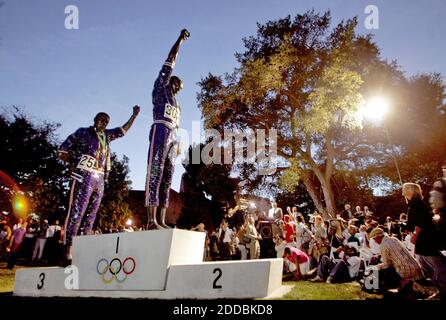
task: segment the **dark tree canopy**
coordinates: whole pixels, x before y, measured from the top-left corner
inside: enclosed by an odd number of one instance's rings
[[[127,220],[133,216],[128,204],[131,181],[127,179],[130,171],[128,165],[129,159],[124,155],[122,160],[119,160],[115,153],[112,153],[111,158],[111,169],[109,175],[108,181],[105,186],[104,195],[100,207],[98,211],[95,225],[104,231],[106,230],[123,228]]]
[[[441,174],[441,165],[446,162],[443,149],[446,143],[445,85],[441,75],[435,74],[420,74],[407,80],[398,97],[395,111],[390,114],[386,122],[391,136],[392,142],[400,147],[399,162],[402,172],[403,180],[417,182],[431,187],[433,183]]]
[[[217,165],[215,164],[207,165],[203,163],[197,164],[192,164],[192,156],[193,148],[189,147],[189,161],[183,164],[186,171],[183,175],[182,182],[182,195],[184,203],[182,214],[178,222],[178,227],[189,228],[203,222],[207,228],[212,228],[218,225],[224,214],[226,209],[231,208],[235,206],[235,197],[238,184],[238,180],[230,177],[232,167],[225,165]],[[202,144],[194,148],[203,148]]]
[[[34,212],[47,217],[55,217],[60,218],[66,210],[66,189],[68,182],[68,175],[65,166],[58,160],[57,153],[58,145],[55,136],[55,132],[59,125],[52,123],[36,123],[32,121],[17,108],[12,108],[11,110],[0,115],[0,155],[0,170],[4,172],[16,182],[21,190],[26,193],[26,197],[29,202],[28,213]]]

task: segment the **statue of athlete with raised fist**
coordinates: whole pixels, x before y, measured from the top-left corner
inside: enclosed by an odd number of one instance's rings
[[[173,67],[174,68],[180,45],[190,36],[189,32],[185,29],[183,29],[170,51],[168,56],[155,82],[152,94],[153,110],[153,123],[150,132],[150,144],[148,156],[148,170],[146,179],[145,198],[145,206],[147,207],[148,219],[148,229],[160,229],[171,228],[165,224],[166,211],[168,206],[169,194],[174,168],[174,161],[179,152],[179,144],[177,140],[177,130],[179,126],[180,116],[181,111],[175,97],[178,92],[183,88],[183,82],[176,76],[172,76]],[[157,213],[159,210],[159,219],[157,219]]]
[[[71,251],[72,241],[75,236],[82,234],[89,234],[92,230],[96,217],[104,192],[104,187],[110,168],[111,163],[110,159],[111,153],[109,146],[110,142],[125,135],[125,133],[129,130],[140,111],[140,107],[136,105],[130,118],[123,126],[112,129],[106,129],[110,119],[109,114],[102,112],[98,113],[94,119],[94,125],[89,127],[81,128],[72,134],[63,142],[58,151],[60,158],[68,165],[71,170],[71,176],[68,212],[65,224],[64,242],[65,248],[64,258],[61,264],[65,266],[71,264]]]

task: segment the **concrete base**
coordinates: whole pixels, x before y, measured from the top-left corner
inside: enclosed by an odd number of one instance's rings
[[[267,298],[282,290],[282,277],[283,259],[268,259],[212,262],[202,262],[204,243],[204,233],[173,229],[127,233],[76,237],[73,246],[73,266],[66,268],[37,268],[17,270],[13,295],[20,296],[51,297],[91,297],[169,299],[193,298],[200,299],[233,298]]]
[[[164,291],[99,291],[101,290],[93,291],[70,290],[70,291],[63,294],[58,294],[47,292],[40,294],[28,294],[17,292],[19,293],[14,292],[14,296],[31,297],[64,297],[87,298],[91,297],[100,298],[113,298],[140,299],[163,300],[190,299],[209,300],[216,299],[208,296],[196,296],[192,297],[190,296],[176,295],[172,292]],[[264,297],[229,296],[223,298],[228,299],[254,299],[258,298],[276,300],[274,299],[279,299],[284,295],[291,291],[292,286],[281,286],[269,295]]]
[[[273,298],[282,295],[286,292],[281,284],[282,274],[282,259],[262,259],[253,260],[218,262],[212,262],[195,265],[179,265],[171,266],[169,270],[166,290],[72,290],[65,288],[70,278],[70,273],[65,274],[63,268],[47,268],[21,269],[17,270],[14,291],[14,296],[53,297],[90,297],[123,298],[175,299],[186,299],[249,298]]]

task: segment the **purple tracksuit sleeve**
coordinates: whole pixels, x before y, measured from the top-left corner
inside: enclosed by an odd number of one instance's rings
[[[123,137],[125,134],[126,133],[124,129],[120,127],[117,127],[117,128],[105,130],[105,132],[107,139],[109,142],[121,137]]]
[[[81,128],[69,136],[67,138],[60,146],[58,151],[61,152],[66,153],[70,153],[73,149],[73,148],[78,142],[84,134],[85,129]]]
[[[174,67],[172,63],[168,61],[166,61],[162,67],[162,69],[160,71],[158,78],[156,79],[154,87],[155,87],[155,90],[161,87],[165,87],[169,82],[170,78],[172,74],[173,68]]]

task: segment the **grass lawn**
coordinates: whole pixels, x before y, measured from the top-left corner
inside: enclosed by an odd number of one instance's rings
[[[372,294],[362,291],[360,285],[356,282],[338,284],[316,283],[305,281],[299,282],[284,282],[283,285],[294,285],[293,289],[282,298],[282,300],[356,300],[377,299],[381,299],[383,295]]]
[[[14,284],[15,270],[16,268],[12,270],[7,269],[6,267],[6,263],[0,263],[0,293],[11,292],[13,291]]]
[[[7,264],[6,262],[0,262],[0,293],[12,292],[14,287],[15,273],[17,269],[28,268],[30,267],[20,265],[15,267],[14,269],[10,270],[6,268]]]

